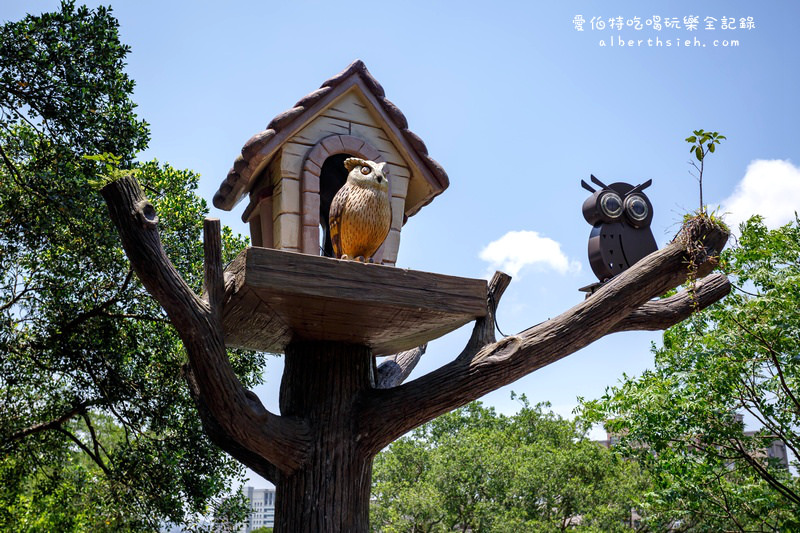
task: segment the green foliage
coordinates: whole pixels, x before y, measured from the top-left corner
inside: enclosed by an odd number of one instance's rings
[[[87,180],[90,186],[97,190],[101,189],[107,185],[127,175],[132,175],[137,178],[140,169],[124,170],[119,168],[122,161],[122,157],[107,153],[94,155],[84,155],[83,158],[88,161],[93,161],[102,164],[105,168],[105,174],[99,174],[96,180],[91,179]]]
[[[630,519],[635,496],[643,492],[647,482],[635,463],[622,461],[602,445],[587,440],[573,423],[544,410],[547,406],[541,404],[531,407],[523,396],[521,411],[512,417],[500,415],[476,402],[434,420],[394,443],[377,457],[373,469],[373,497],[370,522],[373,530],[385,532],[488,531],[557,531],[570,524],[573,529],[588,531],[623,531]]]
[[[697,178],[699,183],[700,199],[700,203],[699,214],[705,214],[706,210],[703,200],[703,195],[702,184],[705,159],[708,153],[714,153],[716,148],[714,148],[727,138],[717,132],[707,132],[702,129],[693,131],[693,136],[688,137],[684,140],[690,144],[690,153],[692,153],[700,164],[699,168],[695,162],[690,162],[698,172]]]
[[[619,386],[609,389],[601,399],[583,404],[583,414],[589,421],[606,422],[609,430],[620,436],[620,450],[641,461],[654,472],[655,486],[642,505],[652,525],[681,524],[683,528],[699,531],[747,530],[784,531],[800,529],[800,480],[764,450],[777,440],[796,455],[800,447],[800,401],[800,238],[800,220],[770,232],[757,216],[742,225],[738,246],[723,252],[721,264],[736,288],[726,299],[665,332],[663,346],[655,350],[655,368],[636,378],[625,377]],[[744,414],[761,428],[757,432],[745,434],[735,413]]]
[[[132,169],[135,152],[147,146],[147,125],[133,114],[132,83],[122,70],[127,48],[119,43],[117,23],[106,7],[89,10],[65,1],[59,11],[4,24],[0,30],[0,531],[153,531],[165,520],[177,523],[200,514],[215,514],[230,523],[244,516],[245,508],[240,496],[228,497],[233,480],[242,475],[242,468],[207,440],[180,374],[186,353],[165,315],[133,275],[96,186],[106,177],[134,171],[159,213],[164,248],[181,274],[199,292],[202,284],[202,221],[208,207],[195,193],[198,175],[152,161]],[[231,352],[233,366],[246,386],[258,382],[262,359],[253,353]],[[223,233],[224,259],[229,260],[246,242],[226,228]]]
[[[110,14],[110,8],[100,7],[92,11],[83,6],[76,9],[73,1],[63,2],[60,11],[27,17],[20,22],[4,24],[0,30],[0,106],[3,112],[0,124],[4,127],[22,122],[30,125],[58,144],[82,148],[82,154],[113,153],[131,158],[136,151],[145,148],[148,136],[145,122],[137,120],[133,114],[135,105],[129,97],[135,84],[123,71],[125,58],[130,48],[119,43],[118,23]]]
[[[693,153],[698,161],[703,161],[707,153],[715,153],[715,146],[721,143],[721,141],[727,138],[717,132],[705,132],[703,129],[693,131],[693,135],[684,139],[691,144],[690,153]]]

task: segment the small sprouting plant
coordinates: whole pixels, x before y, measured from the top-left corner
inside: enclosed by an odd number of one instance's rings
[[[723,215],[718,208],[710,212],[706,209],[705,213],[700,213],[707,221],[723,230],[726,233],[730,234],[730,228],[724,220]],[[699,214],[696,212],[694,213],[688,213],[683,216],[683,225],[687,225],[694,218]]]
[[[700,204],[699,215],[705,215],[706,211],[703,199],[703,181],[704,163],[707,153],[715,153],[715,146],[720,144],[726,137],[718,132],[707,132],[702,129],[693,131],[692,136],[685,139],[691,146],[690,151],[695,157],[697,161],[691,160],[690,163],[699,173],[695,176],[699,182]]]
[[[106,185],[121,178],[126,175],[132,174],[136,175],[139,169],[131,170],[125,170],[120,168],[122,158],[108,152],[100,154],[84,155],[83,159],[97,163],[100,167],[98,170],[96,179],[89,179],[88,182],[92,187],[99,190]]]

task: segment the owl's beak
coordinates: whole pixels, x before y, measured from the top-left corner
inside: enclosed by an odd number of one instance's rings
[[[381,175],[376,175],[377,182],[380,183],[382,182],[383,178]]]

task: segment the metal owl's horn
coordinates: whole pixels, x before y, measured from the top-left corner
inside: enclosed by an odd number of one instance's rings
[[[581,186],[585,189],[591,193],[592,193],[596,192],[594,188],[593,188],[583,180],[581,180]]]
[[[648,179],[647,181],[634,187],[628,194],[639,192],[644,189],[648,187],[652,184],[652,179]]]
[[[593,175],[590,175],[591,179],[592,182],[599,186],[603,189],[608,189],[609,187],[607,186],[597,178]]]

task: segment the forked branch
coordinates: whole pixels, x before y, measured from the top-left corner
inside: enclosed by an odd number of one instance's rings
[[[300,421],[275,415],[266,410],[260,402],[246,391],[233,372],[228,358],[219,316],[220,304],[224,294],[218,221],[207,221],[205,225],[206,282],[208,302],[197,296],[185,282],[164,253],[157,228],[158,218],[152,205],[145,197],[136,180],[130,176],[106,185],[101,191],[109,207],[110,215],[118,230],[126,253],[137,275],[145,287],[162,305],[186,347],[189,360],[186,376],[206,428],[216,443],[256,471],[273,479],[277,470],[289,472],[303,464],[310,445],[307,427]]]
[[[389,389],[374,389],[364,402],[363,423],[368,429],[369,445],[379,450],[414,427],[512,382],[546,365],[558,360],[615,331],[666,328],[680,321],[700,306],[706,306],[723,297],[731,288],[725,276],[716,276],[695,285],[691,295],[685,293],[657,302],[648,302],[653,298],[682,283],[692,274],[705,275],[712,269],[728,235],[721,228],[700,224],[692,224],[684,227],[675,240],[663,249],[653,253],[610,281],[589,298],[559,316],[496,342],[488,332],[489,325],[479,319],[465,349],[454,361],[411,382]]]

